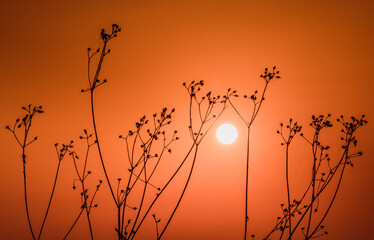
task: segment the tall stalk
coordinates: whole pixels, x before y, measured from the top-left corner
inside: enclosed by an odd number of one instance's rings
[[[99,155],[99,157],[102,167],[106,180],[107,183],[113,199],[116,205],[118,205],[116,198],[113,191],[105,165],[100,144],[96,123],[94,107],[94,92],[98,78],[102,63],[103,63],[104,56],[106,49],[106,42],[105,42],[102,50],[101,55],[96,72],[93,85],[90,90],[91,114],[94,132],[96,139],[97,147]]]
[[[41,237],[52,202],[57,183],[58,178],[61,164],[61,162],[72,146],[72,141],[68,144],[62,144],[61,148],[57,150],[57,144],[55,144],[56,151],[58,160],[58,163],[51,193],[49,199],[46,211],[43,217],[42,223],[37,238],[32,227],[31,219],[30,214],[28,202],[27,184],[26,163],[26,148],[35,141],[38,139],[35,136],[32,140],[28,140],[30,130],[32,125],[32,121],[35,115],[43,113],[42,106],[34,107],[33,108],[31,104],[26,107],[22,107],[23,110],[26,111],[26,115],[21,119],[17,119],[14,124],[12,129],[8,125],[6,127],[13,135],[22,150],[22,158],[23,180],[24,200],[25,204],[27,220],[29,229],[31,233],[33,239],[40,239]],[[22,137],[22,141],[16,132],[16,129],[23,128]]]
[[[364,115],[360,118],[351,117],[351,121],[347,121],[341,116],[337,121],[343,125],[341,131],[345,135],[340,139],[344,141],[341,146],[344,150],[338,161],[332,161],[327,151],[330,147],[322,144],[319,139],[323,129],[332,127],[330,120],[330,113],[326,116],[320,115],[317,117],[313,115],[310,125],[315,131],[310,141],[300,132],[300,136],[305,139],[311,147],[312,163],[311,171],[312,175],[310,181],[301,197],[299,200],[294,199],[291,203],[291,197],[288,178],[289,180],[289,157],[290,159],[289,148],[292,140],[301,129],[299,125],[291,119],[289,125],[287,125],[288,133],[283,133],[283,125],[281,122],[281,129],[276,132],[281,135],[283,141],[280,145],[286,145],[286,168],[287,200],[287,209],[282,209],[283,217],[279,217],[275,226],[263,239],[268,239],[275,231],[280,231],[280,235],[279,239],[282,239],[283,235],[287,228],[289,233],[288,240],[293,238],[297,230],[301,230],[305,240],[308,240],[321,237],[328,234],[324,225],[322,225],[331,209],[341,186],[344,172],[348,166],[353,166],[352,161],[353,158],[361,156],[363,152],[358,152],[351,154],[352,145],[356,146],[357,141],[354,135],[358,128],[367,124],[367,120],[364,120]],[[332,185],[333,179],[337,179],[337,183],[333,188],[333,193],[332,197],[326,199],[328,205],[326,209],[320,209],[319,205],[322,200],[322,193],[324,193],[328,186]],[[312,223],[317,222],[317,224]]]
[[[251,127],[255,120],[261,108],[262,104],[265,99],[265,95],[269,82],[274,78],[280,78],[279,71],[276,71],[275,65],[270,73],[266,67],[264,74],[259,77],[265,80],[265,85],[261,95],[259,99],[257,97],[257,91],[253,92],[255,93],[249,97],[245,94],[244,97],[250,99],[253,105],[252,113],[249,121],[246,120],[231,100],[228,101],[243,122],[247,128],[247,134],[246,157],[246,167],[245,188],[245,195],[244,218],[244,240],[248,239],[247,238],[248,232],[248,224],[249,220],[248,211],[248,206],[249,184],[249,165],[250,157],[249,159],[250,143],[250,133]],[[236,93],[236,91],[233,92]],[[234,95],[237,96],[239,95]]]
[[[247,231],[249,218],[248,215],[248,200],[249,182],[249,159],[250,133],[250,127],[248,127],[247,132],[247,141],[246,160],[246,179],[245,184],[246,182],[245,189],[245,213],[244,211],[245,216],[244,221],[245,221],[244,225],[245,225],[244,235],[244,239],[248,238],[247,237]]]
[[[289,155],[290,145],[295,136],[300,132],[302,128],[297,122],[293,122],[292,118],[291,120],[290,118],[289,123],[286,127],[286,129],[288,129],[287,133],[284,133],[283,128],[283,123],[280,124],[281,128],[281,129],[276,132],[281,136],[283,141],[281,144],[286,146],[285,155],[285,176],[286,180],[287,202],[287,210],[284,219],[281,220],[285,222],[280,236],[279,239],[282,239],[284,233],[287,227],[288,228],[289,238],[290,239],[291,239],[292,233],[292,217],[294,213],[294,211],[296,211],[295,205],[297,205],[295,200],[291,205],[291,195],[289,177]]]
[[[90,95],[91,115],[94,133],[96,139],[95,142],[96,142],[99,155],[100,162],[105,176],[105,178],[110,190],[112,198],[118,210],[121,206],[119,203],[119,199],[117,199],[114,193],[113,188],[110,181],[103,157],[102,150],[100,144],[95,116],[94,105],[94,92],[96,88],[100,86],[106,82],[106,80],[100,81],[99,77],[104,59],[106,55],[110,53],[110,49],[107,51],[107,45],[109,41],[117,36],[121,29],[117,24],[113,24],[112,29],[110,34],[106,33],[104,29],[102,29],[101,34],[101,38],[103,42],[103,46],[101,50],[97,49],[94,53],[91,54],[90,50],[92,49],[88,48],[88,76],[89,88],[81,91],[84,92],[89,91]],[[100,55],[96,69],[93,79],[91,80],[90,65],[91,67],[91,59],[100,51]],[[90,210],[86,209],[86,213],[90,227],[91,239],[92,237],[92,229],[90,223],[89,215],[89,211]],[[122,239],[120,233],[118,233],[118,239]],[[119,222],[117,229],[121,228],[120,224]]]
[[[36,239],[32,228],[31,221],[29,213],[28,203],[27,194],[27,188],[26,171],[26,166],[25,157],[26,159],[25,150],[23,146],[22,150],[23,166],[23,175],[24,197],[25,204],[27,219],[29,228],[32,236],[34,240]]]
[[[190,97],[189,112],[189,131],[193,142],[187,153],[178,167],[174,172],[165,185],[160,190],[157,195],[148,208],[139,223],[130,234],[132,236],[128,239],[133,239],[138,231],[144,220],[158,199],[178,173],[189,157],[192,151],[194,150],[194,154],[191,167],[189,170],[189,174],[185,183],[181,194],[171,214],[165,224],[160,233],[157,233],[157,238],[160,239],[163,237],[166,230],[175,215],[175,213],[179,207],[190,181],[197,158],[198,146],[209,132],[213,125],[221,115],[226,108],[226,103],[230,96],[229,94],[225,96],[221,99],[219,96],[213,97],[210,92],[201,98],[197,98],[197,94],[204,84],[203,81],[196,82],[192,81],[189,85],[184,84],[185,87]],[[223,104],[217,115],[213,114],[214,106],[218,103]],[[196,106],[198,114],[197,120],[193,116],[193,109]],[[202,108],[203,102],[207,102],[206,108]],[[158,232],[158,222],[156,221]]]
[[[192,165],[190,171],[185,185],[181,194],[175,207],[166,224],[161,232],[158,236],[158,239],[161,239],[163,235],[170,223],[173,217],[179,206],[184,195],[190,180],[192,175],[197,157],[198,149],[199,145],[197,144],[195,148],[195,153],[194,153]]]
[[[22,109],[26,111],[26,115],[21,120],[17,118],[14,124],[12,129],[8,125],[6,127],[13,135],[22,150],[22,161],[23,177],[23,181],[24,199],[27,218],[28,226],[33,239],[36,239],[32,226],[31,221],[29,210],[27,192],[27,185],[26,162],[26,147],[32,143],[37,140],[37,137],[30,141],[28,139],[29,133],[34,115],[40,113],[44,113],[41,106],[32,108],[29,104],[28,107],[22,107]],[[20,140],[16,132],[16,127],[19,128],[23,127],[23,140]]]
[[[286,147],[286,185],[287,193],[288,211],[288,220],[289,224],[288,226],[289,232],[289,236],[291,236],[292,228],[291,210],[291,205],[290,192],[289,175],[289,144],[287,144]]]
[[[58,157],[58,164],[57,168],[53,185],[52,192],[51,192],[48,204],[43,220],[39,233],[38,240],[39,238],[40,240],[43,229],[43,228],[45,224],[49,211],[51,205],[55,190],[57,183],[57,181],[59,173],[61,162],[65,155],[67,151],[62,152],[64,153],[58,153],[57,151]]]

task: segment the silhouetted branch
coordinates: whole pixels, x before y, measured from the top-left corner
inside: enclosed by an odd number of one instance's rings
[[[264,74],[259,76],[265,81],[265,85],[260,98],[258,100],[257,95],[258,91],[257,90],[249,97],[246,95],[244,95],[244,99],[250,99],[253,105],[252,113],[249,121],[246,120],[237,108],[232,101],[228,100],[228,101],[238,115],[247,127],[247,135],[246,168],[246,180],[245,193],[244,226],[244,240],[247,240],[247,231],[249,218],[248,215],[248,196],[249,164],[249,155],[250,139],[250,135],[251,127],[255,120],[261,108],[262,104],[265,99],[265,95],[268,85],[272,79],[276,78],[280,78],[279,71],[276,71],[275,65],[270,73],[266,67],[264,73]],[[230,87],[228,90],[227,96],[240,97],[237,95],[235,89],[233,92]]]

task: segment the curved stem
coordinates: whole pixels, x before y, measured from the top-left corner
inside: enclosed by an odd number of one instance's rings
[[[196,145],[193,162],[192,163],[191,169],[187,180],[181,195],[177,203],[177,204],[174,209],[165,226],[162,231],[158,237],[158,240],[162,237],[164,233],[172,219],[175,213],[178,208],[181,201],[184,195],[190,180],[193,171],[197,156],[198,148],[199,145],[197,143]]]
[[[160,191],[151,204],[148,208],[146,212],[140,221],[138,225],[135,229],[133,233],[132,231],[130,234],[134,234],[128,239],[133,239],[138,231],[138,230],[142,224],[149,212],[152,208],[161,195],[174,178],[182,167],[186,161],[188,157],[192,151],[196,144],[194,141],[188,152],[181,163],[178,167],[177,169],[165,185]]]
[[[99,154],[100,160],[106,179],[107,182],[112,195],[112,197],[116,205],[118,205],[118,203],[113,191],[106,169],[103,158],[102,154],[99,140],[97,130],[94,108],[94,91],[97,86],[99,76],[104,58],[107,44],[108,40],[104,42],[103,48],[102,48],[100,57],[95,74],[93,79],[92,84],[90,82],[90,94],[91,112],[94,131],[96,139],[97,146]]]
[[[337,186],[332,199],[324,215],[317,225],[313,231],[310,235],[310,238],[315,234],[319,227],[322,223],[326,217],[332,206],[334,201],[335,201],[339,188],[340,188],[343,176],[346,165],[346,161],[343,164],[343,165],[339,179]],[[347,160],[347,154],[346,156],[346,160]]]
[[[315,197],[315,199],[319,197],[322,193],[326,187],[327,187],[334,177],[339,168],[337,167],[341,165],[344,160],[344,159],[347,154],[347,150],[345,151],[344,151],[337,165],[337,166],[330,175],[330,177],[326,180],[324,185],[321,188],[316,194]],[[311,207],[311,203],[310,203],[303,214],[297,222],[292,231],[292,236],[294,233],[298,228],[298,227],[301,223],[305,217],[307,213]],[[311,180],[311,181],[308,188],[309,188],[312,186],[313,182],[313,180]],[[305,196],[307,192],[306,191],[303,197]],[[290,240],[290,238],[287,239]]]
[[[289,238],[291,239],[292,228],[291,219],[291,213],[290,194],[289,177],[289,143],[287,143],[286,148],[286,184],[287,188],[288,206],[288,212],[289,230]]]
[[[98,150],[101,164],[104,172],[105,176],[107,182],[114,201],[117,206],[117,200],[114,194],[113,189],[110,182],[106,169],[102,155],[100,144],[97,131],[95,116],[94,109],[94,91],[92,88],[90,92],[91,94],[91,110],[93,125]],[[103,51],[105,49],[104,47]],[[101,59],[100,59],[101,61],[103,60]],[[95,78],[96,80],[96,75]],[[101,64],[100,65],[101,67]],[[99,70],[99,67],[98,68]]]
[[[59,162],[57,168],[54,182],[52,190],[49,201],[46,212],[44,216],[44,217],[39,234],[38,239],[40,239],[42,231],[43,231],[43,227],[44,227],[47,216],[48,215],[52,200],[55,190],[57,182],[59,170],[61,164],[61,160],[59,158]]]
[[[75,220],[73,224],[70,228],[67,233],[64,237],[63,240],[65,240],[68,236],[72,230],[79,219],[84,209],[82,208],[80,212]]]

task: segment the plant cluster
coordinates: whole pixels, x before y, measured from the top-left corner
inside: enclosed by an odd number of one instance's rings
[[[308,138],[302,132],[302,126],[290,119],[286,127],[281,123],[280,128],[277,132],[281,137],[282,141],[281,145],[285,147],[285,170],[287,197],[287,202],[281,204],[282,216],[277,217],[277,221],[273,229],[262,239],[268,239],[276,233],[279,233],[279,239],[290,239],[295,238],[296,231],[301,231],[303,238],[306,240],[320,237],[328,234],[326,227],[323,223],[331,209],[342,183],[342,180],[347,166],[353,167],[353,159],[362,155],[362,152],[353,150],[357,144],[356,133],[357,129],[367,124],[364,114],[361,118],[352,117],[347,120],[342,116],[336,120],[341,126],[341,132],[343,135],[341,138],[341,147],[343,150],[339,157],[335,158],[331,157],[329,152],[330,146],[323,144],[320,139],[322,134],[325,133],[325,129],[333,127],[330,114],[326,115],[312,116],[310,126],[313,130],[312,136]],[[297,135],[303,138],[310,147],[312,164],[310,181],[305,190],[300,194],[298,198],[292,198],[290,186],[289,173],[290,149],[292,142]],[[333,193],[332,196],[326,195],[327,189]],[[328,207],[320,206],[323,201]]]
[[[87,49],[88,67],[88,88],[80,90],[90,96],[92,127],[92,133],[85,129],[79,139],[85,142],[86,150],[81,160],[74,148],[73,141],[67,144],[55,144],[58,162],[54,182],[47,207],[40,229],[37,233],[32,224],[28,203],[26,164],[27,147],[35,141],[38,137],[30,138],[29,134],[32,122],[35,116],[43,113],[42,106],[34,107],[30,105],[21,108],[26,112],[22,119],[17,119],[12,127],[5,126],[13,135],[22,151],[24,198],[29,229],[33,239],[40,239],[50,209],[58,178],[62,160],[68,156],[72,161],[75,171],[76,178],[72,180],[72,188],[80,194],[80,211],[63,239],[67,238],[82,215],[86,215],[91,239],[94,239],[94,228],[91,223],[92,210],[99,206],[95,199],[102,184],[108,186],[116,215],[116,224],[114,230],[119,240],[133,240],[141,230],[147,217],[153,218],[155,225],[155,238],[158,240],[162,238],[182,201],[193,173],[201,143],[212,128],[217,120],[228,107],[232,108],[247,127],[245,195],[244,218],[244,240],[248,239],[248,195],[250,132],[264,102],[269,83],[281,77],[275,66],[270,70],[266,68],[261,77],[266,82],[260,94],[256,89],[252,95],[242,95],[245,102],[250,104],[251,114],[249,119],[244,118],[233,98],[239,98],[237,91],[229,88],[225,95],[215,95],[210,91],[203,94],[204,80],[182,83],[189,97],[188,129],[191,141],[177,167],[169,176],[162,176],[166,184],[159,186],[154,181],[161,162],[165,160],[165,155],[172,152],[172,146],[179,138],[177,129],[170,132],[170,126],[175,109],[163,108],[160,112],[153,114],[151,118],[143,116],[135,123],[135,127],[119,137],[125,148],[128,168],[115,182],[111,180],[101,148],[101,140],[95,114],[95,101],[94,92],[108,80],[100,80],[101,69],[106,56],[111,52],[107,44],[121,32],[121,28],[114,23],[109,34],[103,29],[100,34],[102,41],[102,47],[95,50]],[[359,151],[354,153],[353,148],[357,145],[356,130],[367,124],[366,117],[346,119],[342,116],[336,120],[341,126],[343,152],[338,159],[330,159],[329,146],[321,144],[320,135],[333,126],[330,120],[331,115],[312,116],[310,126],[314,132],[311,137],[306,137],[302,132],[303,127],[291,119],[285,126],[281,122],[280,129],[276,132],[281,136],[282,144],[285,148],[285,173],[287,201],[281,204],[282,215],[278,217],[275,225],[263,239],[267,239],[278,234],[279,239],[293,239],[297,232],[301,232],[306,240],[323,236],[327,234],[326,228],[323,224],[335,200],[347,166],[353,167],[353,159],[363,154]],[[290,149],[296,136],[303,138],[310,147],[312,158],[311,179],[304,192],[299,196],[291,191],[289,175]],[[176,202],[173,206],[170,215],[163,219],[157,217],[155,205],[162,197],[182,168],[187,168],[188,173]],[[87,179],[93,172],[87,168],[92,148],[96,147],[105,179],[99,181],[94,190],[88,188]],[[332,197],[326,200],[323,194],[331,184],[334,188]],[[327,202],[327,208],[321,209],[320,205],[322,201]],[[92,69],[93,62],[97,63],[96,67]],[[250,238],[256,239],[253,233]]]

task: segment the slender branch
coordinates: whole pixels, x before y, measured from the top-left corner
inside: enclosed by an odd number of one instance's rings
[[[24,186],[24,198],[25,202],[26,212],[28,223],[29,228],[31,232],[32,236],[34,240],[36,239],[32,228],[31,221],[29,213],[28,205],[27,192],[27,188],[26,173],[26,169],[25,165],[26,165],[25,159],[26,157],[24,149],[25,150],[23,147],[23,152],[22,156],[23,160],[23,174],[24,182],[23,180]]]
[[[94,92],[93,88],[90,92],[91,98],[91,111],[93,126],[94,131],[97,143],[97,147],[101,164],[104,172],[105,177],[111,193],[113,199],[116,205],[118,205],[118,203],[113,191],[113,189],[110,182],[103,158],[98,135],[96,123],[94,108]],[[102,64],[98,65],[101,66],[101,65]],[[103,51],[105,48],[104,46],[104,48]],[[99,71],[99,66],[98,69]]]
[[[287,192],[288,208],[288,212],[289,230],[289,236],[291,240],[292,227],[291,216],[291,206],[290,193],[289,176],[289,142],[286,146],[286,182]]]
[[[244,240],[246,240],[247,236],[248,223],[249,219],[248,214],[248,197],[249,179],[249,154],[250,136],[250,126],[248,126],[247,131],[247,141],[246,160],[246,180],[245,199],[245,217],[244,222],[245,220]]]
[[[156,196],[146,211],[144,215],[140,221],[138,225],[134,230],[134,232],[130,232],[131,238],[129,236],[129,239],[133,239],[138,231],[143,222],[150,211],[156,202],[162,194],[167,187],[171,182],[180,170],[188,158],[188,157],[192,151],[195,146],[195,143],[193,143],[183,160],[174,173],[169,179],[162,189],[160,191]]]
[[[81,208],[81,209],[77,217],[72,225],[65,236],[64,236],[63,240],[65,240],[68,236],[78,221],[80,217],[84,210],[84,208]]]
[[[59,173],[60,166],[61,164],[61,160],[63,159],[59,159],[59,160],[56,172],[53,186],[51,194],[49,200],[45,215],[40,229],[38,239],[40,239],[47,216],[48,215],[52,200],[55,190]]]
[[[173,211],[166,224],[161,232],[158,237],[158,239],[161,239],[164,233],[171,221],[174,216],[175,213],[180,204],[183,197],[187,188],[189,182],[192,175],[192,174],[197,157],[197,154],[199,145],[197,143],[196,146],[195,151],[191,168],[185,185],[181,195]]]

